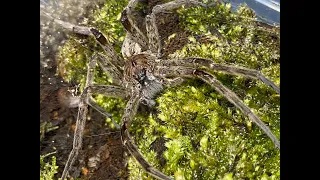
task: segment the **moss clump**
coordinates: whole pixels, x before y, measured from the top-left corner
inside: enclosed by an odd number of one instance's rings
[[[141,152],[149,162],[161,171],[177,179],[280,179],[280,151],[276,149],[271,141],[262,131],[212,87],[198,80],[189,80],[182,85],[166,89],[157,99],[157,113],[147,114],[139,114],[132,123],[131,133]],[[232,12],[229,5],[220,5],[215,7],[205,8],[196,7],[190,8],[179,8],[173,12],[179,14],[181,21],[180,25],[190,32],[189,41],[182,49],[175,52],[169,57],[199,57],[211,59],[217,63],[246,67],[258,70],[280,86],[280,36],[278,30],[262,26],[254,20],[256,14],[245,6],[240,6],[236,12]],[[228,75],[217,72],[212,72],[223,84],[235,92],[270,128],[276,136],[280,138],[280,97],[271,89],[259,81],[238,76]],[[83,84],[86,76],[86,63],[92,54],[88,47],[95,44],[92,40],[84,43],[72,37],[60,51],[60,60],[66,80],[75,80]],[[120,56],[120,46],[124,36],[124,32],[119,20],[121,11],[128,1],[107,1],[104,7],[91,16],[90,25],[97,27],[109,37]],[[113,114],[119,124],[125,104],[123,101],[98,95],[95,100],[109,112]],[[130,157],[129,162],[130,175],[128,179],[154,179],[144,172],[135,160]],[[95,82],[101,84],[109,84],[113,81],[97,67],[95,75]]]
[[[92,38],[86,38],[84,39],[73,34],[60,49],[58,55],[58,71],[65,81],[69,82],[71,81],[81,83],[80,89],[82,89],[85,83],[87,70],[87,62],[92,56],[94,51],[103,53],[103,51]],[[106,1],[103,7],[87,17],[82,24],[85,26],[89,26],[94,27],[106,35],[106,37],[113,46],[117,53],[121,56],[121,42],[123,42],[125,36],[125,32],[120,21],[121,12],[128,3],[126,0],[121,1],[113,0]],[[121,99],[106,97],[99,95],[95,97],[96,102],[108,112],[112,112],[114,120],[118,123],[120,123],[121,118],[125,104]],[[111,84],[112,80],[109,76],[98,67],[97,66],[94,78],[94,83],[99,84]],[[114,125],[109,118],[107,121],[112,127]]]
[[[56,166],[56,157],[54,156],[51,157],[51,163],[45,161],[45,158],[53,154],[55,152],[44,155],[40,155],[40,180],[49,180],[54,179],[54,176],[57,172],[58,166]]]
[[[260,179],[264,178],[273,179],[280,179],[280,151],[275,148],[271,140],[255,125],[234,106],[210,86],[198,80],[191,80],[178,87],[169,88],[157,99],[158,105],[158,114],[150,115],[148,119],[142,118],[136,118],[131,131],[140,149],[150,163],[167,174],[179,179]],[[185,9],[181,8],[177,10],[182,20],[181,25],[191,32],[189,43],[180,50],[175,52],[171,57],[199,57],[212,59],[213,62],[245,67],[259,70],[278,85],[280,85],[280,73],[279,32],[275,29],[267,29],[260,26],[254,21],[255,15],[247,6],[240,6],[236,12],[232,12],[229,5],[221,5],[205,9],[198,7]],[[280,111],[280,98],[273,90],[259,81],[238,76],[228,75],[217,72],[212,72],[221,82],[236,93],[271,129],[276,136],[280,138]],[[131,166],[132,179],[152,179],[152,177],[141,170],[138,165]],[[162,152],[152,149],[152,144],[162,137],[165,138],[166,151]],[[159,155],[167,161],[162,167],[157,158]]]

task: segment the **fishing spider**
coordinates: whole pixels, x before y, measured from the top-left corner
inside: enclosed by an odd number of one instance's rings
[[[154,6],[150,12],[142,19],[138,19],[133,15],[135,8],[139,0],[131,0],[122,12],[121,21],[127,33],[122,48],[122,58],[118,55],[106,38],[98,29],[91,27],[78,26],[73,24],[56,19],[44,12],[43,13],[54,22],[66,29],[76,34],[88,36],[92,36],[96,41],[104,50],[106,56],[98,53],[95,53],[88,63],[87,77],[84,89],[80,97],[78,117],[76,123],[73,146],[63,172],[62,179],[65,179],[70,168],[78,154],[79,150],[82,146],[82,141],[88,110],[88,105],[95,109],[106,116],[112,118],[111,114],[107,113],[92,100],[92,94],[101,94],[113,97],[129,97],[122,120],[121,127],[114,122],[117,128],[121,129],[121,138],[123,144],[143,168],[146,172],[159,179],[172,179],[151,166],[143,157],[139,152],[138,148],[134,144],[129,133],[130,123],[135,116],[139,105],[141,103],[151,107],[155,105],[154,97],[166,87],[175,85],[181,83],[184,78],[198,78],[209,84],[246,115],[270,138],[276,147],[280,149],[280,142],[271,131],[234,92],[229,89],[216,79],[214,75],[207,71],[210,70],[257,79],[269,86],[280,95],[280,88],[258,71],[256,70],[214,63],[212,60],[201,58],[182,58],[164,59],[162,53],[163,47],[156,22],[156,16],[162,12],[167,12],[182,6],[197,6],[206,7],[215,5],[214,3],[209,5],[193,0],[177,0]],[[103,70],[111,75],[113,80],[113,85],[93,85],[93,72],[97,62]],[[138,21],[143,23],[145,29],[141,29],[141,25],[138,25]]]

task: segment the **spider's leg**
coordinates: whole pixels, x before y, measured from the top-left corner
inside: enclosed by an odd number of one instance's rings
[[[68,30],[76,34],[89,36],[93,36],[100,46],[103,48],[107,55],[111,63],[115,65],[120,71],[123,66],[124,66],[124,61],[117,53],[104,35],[98,30],[94,28],[82,26],[78,26],[61,20],[55,18],[50,15],[42,10],[41,9],[41,13],[51,20],[55,23]]]
[[[98,58],[98,63],[100,67],[101,67],[103,71],[109,74],[112,78],[112,83],[119,85],[123,84],[122,83],[122,74],[109,60],[109,59],[102,55],[98,53],[96,54],[95,54]]]
[[[280,149],[280,142],[277,138],[272,132],[269,128],[270,127],[266,126],[260,118],[252,112],[250,108],[242,102],[242,101],[236,94],[226,87],[220,82],[212,75],[203,71],[188,67],[176,66],[170,66],[172,67],[164,66],[156,66],[154,70],[154,74],[161,77],[167,77],[165,76],[172,77],[194,77],[199,78],[209,84],[213,87],[233,104],[238,108],[246,115],[257,125],[258,125],[260,129],[264,131],[264,132],[272,141],[275,145],[276,147]]]
[[[124,98],[123,99],[127,97],[127,93],[125,89],[119,86],[105,85],[93,85],[88,88],[91,90],[92,94],[99,94],[104,95],[109,97],[122,98]]]
[[[146,25],[147,33],[149,41],[149,48],[153,53],[157,53],[157,57],[160,58],[162,55],[162,49],[161,38],[159,34],[158,28],[156,24],[156,15],[161,12],[167,12],[174,9],[178,8],[183,5],[190,6],[188,7],[194,6],[198,6],[207,7],[207,5],[203,3],[193,0],[176,0],[170,2],[159,5],[154,6],[151,14],[146,16]]]
[[[76,122],[76,125],[74,134],[73,147],[70,153],[67,161],[63,171],[61,179],[65,179],[69,170],[78,154],[80,149],[81,149],[82,145],[83,136],[85,124],[87,117],[88,110],[88,106],[87,102],[88,102],[91,95],[91,90],[87,88],[92,85],[94,76],[94,69],[96,65],[96,58],[92,57],[88,65],[87,75],[86,82],[84,89],[85,88],[80,97],[80,100],[78,114]]]
[[[184,58],[180,59],[172,59],[160,62],[162,65],[167,66],[178,66],[191,67],[197,69],[204,68],[209,69],[215,71],[223,72],[228,74],[244,76],[250,78],[258,79],[275,90],[279,95],[280,93],[280,88],[273,82],[267,78],[260,72],[256,70],[246,68],[227,65],[218,64],[213,62],[212,60],[200,58]]]
[[[121,22],[129,35],[132,40],[133,38],[133,41],[139,44],[142,50],[142,51],[146,51],[148,48],[148,42],[147,38],[144,33],[142,29],[138,27],[139,22],[141,24],[142,22],[137,19],[134,14],[136,11],[135,9],[137,4],[140,3],[139,0],[130,0],[128,4],[124,9],[121,15]]]
[[[92,94],[101,94],[109,97],[124,98],[128,95],[127,94],[126,90],[118,86],[104,85],[95,85],[88,87],[91,91]],[[107,112],[96,103],[93,99],[94,98],[90,98],[88,102],[89,105],[93,108],[99,112],[103,115],[111,119],[113,123],[117,129],[120,129],[120,126],[116,123],[112,117],[112,114],[111,114]]]
[[[149,43],[148,44],[151,51],[151,52],[156,53],[158,58],[160,58],[162,55],[162,51],[161,53],[162,47],[161,41],[160,37],[157,25],[156,26],[156,21],[155,14],[151,13],[151,14],[146,16],[146,26]]]
[[[136,93],[131,97],[126,106],[124,115],[122,118],[121,132],[121,136],[123,144],[124,145],[126,146],[128,150],[132,155],[139,163],[146,172],[155,177],[158,179],[165,180],[170,180],[172,179],[150,165],[143,157],[136,146],[134,144],[129,132],[130,124],[131,121],[135,115],[140,101],[141,96],[140,95]]]
[[[75,131],[74,135],[73,148],[70,153],[67,161],[61,179],[65,179],[69,170],[78,154],[78,153],[82,146],[82,139],[86,120],[88,111],[88,105],[97,110],[97,111],[110,118],[118,129],[121,127],[112,119],[112,114],[108,113],[92,100],[90,96],[94,93],[102,94],[107,96],[124,98],[127,93],[123,88],[117,86],[97,85],[93,85],[94,72],[95,66],[96,68],[97,59],[101,58],[96,54],[92,56],[88,65],[87,76],[85,85],[84,90],[80,96],[79,108]]]
[[[111,114],[107,112],[102,108],[91,98],[90,98],[88,102],[89,105],[97,111],[101,113],[103,115],[111,119],[112,123],[114,124],[117,129],[120,129],[120,125],[116,123],[112,117],[112,114]]]

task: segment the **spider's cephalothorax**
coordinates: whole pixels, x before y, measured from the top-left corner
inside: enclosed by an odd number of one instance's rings
[[[154,106],[155,104],[154,97],[158,94],[163,90],[163,86],[161,82],[161,79],[156,78],[153,74],[152,66],[151,66],[149,62],[153,62],[157,58],[152,54],[142,53],[133,56],[129,59],[128,59],[126,64],[125,67],[125,71],[126,77],[125,75],[124,83],[133,81],[137,81],[141,87],[140,92],[141,90],[141,103],[142,103],[150,107]]]
[[[210,59],[195,57],[190,57],[178,58],[167,56],[163,56],[163,43],[164,35],[160,33],[159,24],[156,17],[163,13],[169,14],[176,9],[183,6],[187,7],[196,6],[207,8],[210,6],[217,6],[218,2],[207,4],[193,0],[176,0],[156,5],[144,10],[147,14],[136,12],[136,5],[142,1],[136,0],[130,0],[127,6],[122,13],[121,21],[127,33],[122,46],[122,57],[116,52],[109,41],[98,29],[91,27],[86,27],[74,25],[54,18],[44,12],[42,13],[56,23],[76,34],[91,36],[95,39],[104,51],[105,55],[98,53],[94,53],[88,64],[86,84],[79,103],[79,112],[76,124],[73,147],[63,172],[62,179],[66,178],[68,172],[77,155],[82,145],[82,139],[88,111],[88,105],[100,112],[104,115],[112,119],[112,115],[99,106],[92,98],[92,94],[102,94],[108,96],[122,98],[130,97],[126,105],[121,122],[121,127],[114,122],[116,126],[121,132],[122,143],[136,160],[137,160],[144,170],[156,178],[168,180],[172,178],[159,171],[149,164],[140,153],[138,149],[135,145],[129,133],[130,123],[134,118],[138,108],[141,103],[151,107],[155,105],[154,97],[166,87],[175,85],[181,82],[186,78],[194,78],[199,79],[208,84],[238,109],[261,129],[270,139],[276,147],[280,149],[280,141],[273,133],[269,127],[246,105],[240,97],[226,86],[215,76],[213,72],[221,72],[226,74],[235,75],[258,80],[271,88],[274,93],[280,94],[280,88],[274,83],[257,70],[231,65],[219,64]],[[98,63],[102,70],[108,73],[112,78],[113,85],[98,85],[94,84],[94,70]],[[217,31],[210,31],[211,35],[216,39],[223,38]],[[237,34],[243,27],[237,26],[234,31],[230,31],[226,34]],[[243,43],[245,44],[253,39],[249,38],[241,41],[237,46]],[[230,40],[230,44],[227,43],[223,45],[227,47],[234,42]],[[225,48],[233,54],[232,48]],[[218,57],[221,53],[212,53]],[[208,48],[203,45],[203,49]],[[180,41],[183,43],[188,41]]]

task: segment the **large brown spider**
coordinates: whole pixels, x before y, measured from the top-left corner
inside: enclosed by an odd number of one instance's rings
[[[280,142],[271,131],[236,94],[226,87],[212,75],[209,71],[218,71],[230,74],[243,76],[260,80],[280,94],[280,88],[258,71],[256,70],[214,63],[212,60],[200,58],[179,58],[167,59],[163,52],[163,47],[158,27],[156,23],[156,17],[159,13],[169,11],[177,8],[183,5],[188,6],[199,6],[203,7],[214,6],[214,3],[209,5],[193,0],[177,0],[154,6],[151,11],[144,15],[143,19],[139,19],[134,15],[136,6],[139,0],[131,0],[122,13],[121,21],[127,32],[122,48],[122,53],[123,57],[120,57],[112,47],[105,36],[101,32],[95,28],[79,26],[56,19],[44,12],[41,12],[56,23],[68,30],[80,35],[92,36],[104,50],[106,56],[98,53],[95,53],[89,62],[85,87],[80,97],[78,117],[76,122],[76,126],[72,151],[71,151],[62,175],[62,179],[66,178],[68,172],[79,152],[79,150],[82,146],[82,141],[89,105],[106,116],[111,118],[111,114],[107,113],[92,100],[92,94],[101,94],[113,97],[129,97],[122,120],[121,127],[115,123],[116,127],[121,129],[121,133],[122,143],[145,170],[146,172],[159,179],[173,179],[166,175],[151,166],[143,157],[139,152],[132,140],[129,132],[130,122],[134,117],[140,103],[144,104],[151,107],[155,105],[154,97],[166,87],[175,85],[181,83],[184,78],[198,78],[209,84],[214,88],[246,115],[272,140],[276,147],[280,149]],[[93,85],[93,72],[97,62],[103,70],[111,75],[113,80],[113,85]]]

